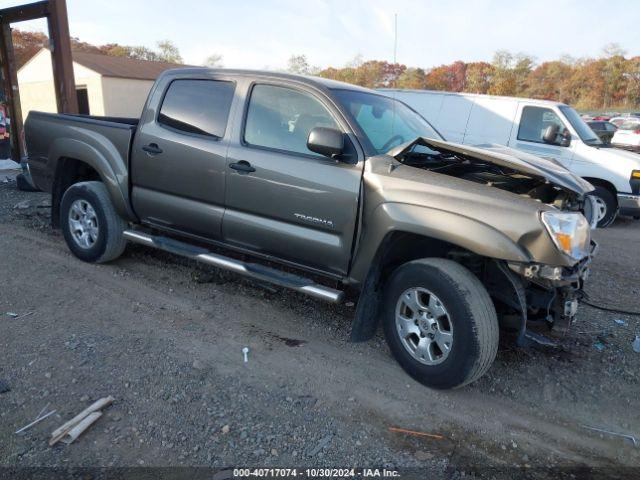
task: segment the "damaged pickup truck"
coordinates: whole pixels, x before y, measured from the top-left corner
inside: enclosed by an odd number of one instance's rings
[[[552,342],[540,332],[549,327],[565,328],[574,320],[595,245],[591,240],[586,195],[593,187],[554,162],[504,148],[476,148],[446,142],[423,118],[403,103],[359,87],[317,78],[274,73],[191,68],[167,71],[153,85],[140,119],[94,117],[30,112],[26,124],[28,159],[23,166],[38,188],[52,193],[52,217],[74,255],[87,262],[108,262],[122,255],[128,241],[156,248],[332,302],[358,297],[351,338],[356,342],[372,338],[381,325],[392,354],[410,376],[433,388],[457,388],[479,378],[491,367],[501,334],[522,345]]]

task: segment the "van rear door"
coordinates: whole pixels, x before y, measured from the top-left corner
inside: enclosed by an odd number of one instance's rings
[[[510,147],[545,158],[552,158],[561,163],[565,168],[569,168],[574,154],[570,142],[571,134],[568,126],[563,118],[554,108],[544,105],[520,102],[518,107],[517,124],[509,142]],[[547,128],[553,125],[558,125],[558,133],[554,141],[550,143],[544,140],[544,134]]]

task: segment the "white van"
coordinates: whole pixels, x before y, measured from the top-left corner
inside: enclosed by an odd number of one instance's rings
[[[542,157],[554,158],[571,171],[589,181],[595,188],[594,196],[597,204],[598,226],[605,227],[613,222],[618,212],[640,218],[640,155],[604,145],[573,108],[558,102],[518,98],[419,90],[402,90],[384,89],[383,93],[403,101],[427,119],[448,141],[471,145],[500,144]]]

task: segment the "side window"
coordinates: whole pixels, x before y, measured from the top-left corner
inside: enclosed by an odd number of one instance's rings
[[[317,126],[336,128],[340,128],[324,105],[311,95],[291,88],[269,85],[255,85],[252,90],[248,108],[244,136],[245,142],[251,145],[277,149],[296,153],[319,156],[307,148],[307,140],[310,130]]]
[[[211,136],[217,138],[223,137],[225,132],[230,108],[233,98],[235,86],[233,82],[209,80],[175,80],[170,84],[162,104],[158,118],[158,123],[185,132]]]
[[[518,132],[518,140],[540,143],[546,143],[543,138],[546,129],[552,125],[558,125],[558,129],[557,142],[559,143],[561,139],[569,133],[562,121],[554,111],[548,108],[540,107],[527,106],[523,108],[522,115]]]

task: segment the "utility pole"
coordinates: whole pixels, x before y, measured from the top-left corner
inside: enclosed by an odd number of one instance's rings
[[[394,15],[394,44],[393,63],[396,64],[397,62],[397,18],[398,16],[396,12]]]

